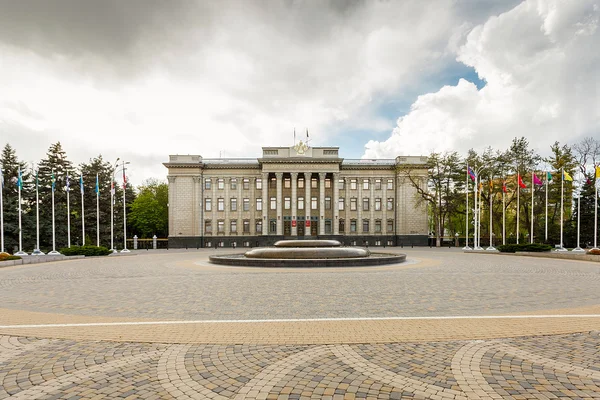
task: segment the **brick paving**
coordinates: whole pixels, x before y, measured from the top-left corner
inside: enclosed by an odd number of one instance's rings
[[[600,322],[597,289],[600,278],[600,266],[591,263],[461,254],[455,251],[409,250],[405,251],[414,262],[401,266],[323,270],[270,270],[213,267],[204,261],[209,251],[147,254],[125,258],[80,260],[0,269],[0,385],[0,399],[356,399],[556,399],[600,398]],[[368,317],[429,317],[464,315],[521,315],[529,318],[393,319],[364,320]],[[251,322],[257,319],[333,318],[341,320]],[[42,327],[15,327],[15,325],[66,324]],[[540,317],[544,315],[572,315],[566,318]],[[245,322],[201,322],[238,319]],[[122,325],[141,322],[148,325]]]

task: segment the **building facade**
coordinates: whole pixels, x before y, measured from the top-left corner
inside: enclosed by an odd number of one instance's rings
[[[415,188],[409,183],[402,167],[410,167],[412,176],[427,178],[426,157],[399,157],[395,159],[353,160],[339,158],[338,147],[310,147],[301,142],[292,147],[263,147],[262,158],[206,159],[198,155],[171,155],[167,164],[169,188],[169,247],[251,247],[269,245],[278,240],[312,238],[340,240],[344,245],[372,246],[427,245],[428,229],[426,205],[419,201]],[[426,179],[421,179],[425,186]]]

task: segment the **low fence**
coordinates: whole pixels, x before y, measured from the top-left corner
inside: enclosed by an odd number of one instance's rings
[[[169,247],[168,242],[168,238],[139,238],[135,237],[131,239],[127,239],[127,248],[137,250],[164,249],[168,249]]]

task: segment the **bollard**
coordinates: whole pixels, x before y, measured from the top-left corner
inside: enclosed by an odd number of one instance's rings
[[[152,241],[153,245],[153,249],[156,250],[157,248],[157,239],[156,235],[153,235]]]
[[[138,239],[137,235],[134,235],[133,240],[134,251],[135,250],[139,249],[138,248]]]

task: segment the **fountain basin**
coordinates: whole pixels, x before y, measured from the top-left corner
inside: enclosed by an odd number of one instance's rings
[[[371,254],[368,250],[360,248],[323,247],[277,247],[275,248],[258,248],[246,252],[244,257],[251,258],[280,259],[317,259],[354,258],[367,257]]]
[[[332,247],[341,247],[341,243],[336,240],[280,240],[273,245],[276,247],[309,247],[313,248]]]

